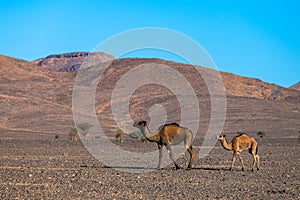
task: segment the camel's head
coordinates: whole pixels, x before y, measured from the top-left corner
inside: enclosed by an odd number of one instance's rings
[[[146,126],[147,126],[147,122],[145,121],[137,121],[139,122],[134,122],[133,126],[137,128],[142,128]]]
[[[222,140],[226,139],[226,135],[219,135],[218,137],[217,135],[217,140],[223,141]]]

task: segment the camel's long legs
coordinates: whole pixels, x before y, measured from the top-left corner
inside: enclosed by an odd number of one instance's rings
[[[170,158],[173,162],[176,168],[176,169],[180,169],[179,165],[178,165],[173,157],[173,155],[171,150],[171,146],[170,145],[166,145],[167,150],[169,154]]]
[[[190,156],[190,161],[188,167],[190,170],[192,167],[192,166],[195,156],[192,150],[192,146],[188,146],[190,147],[186,150],[189,152]]]
[[[259,169],[259,165],[260,159],[259,155],[256,155],[256,165],[258,171]]]
[[[236,162],[236,153],[234,153],[232,159],[231,169],[229,170],[233,171],[235,160]]]
[[[237,154],[241,163],[242,167],[242,170],[245,171],[246,171],[245,168],[243,161],[243,160],[240,154]]]
[[[255,167],[257,160],[256,162],[256,157],[253,153],[253,161],[252,170],[250,171],[254,171],[254,167]]]
[[[253,162],[252,171],[254,171],[255,165],[258,171],[259,169],[259,156],[258,155],[254,155],[253,153]]]
[[[161,165],[162,153],[162,145],[158,144],[159,154],[159,160],[157,168],[159,169]]]

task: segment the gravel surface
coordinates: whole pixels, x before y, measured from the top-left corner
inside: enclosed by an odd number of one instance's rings
[[[198,157],[199,148],[195,144],[196,159],[192,170],[176,170],[172,164],[163,169],[144,173],[130,173],[122,171],[122,165],[117,168],[109,168],[91,156],[80,142],[74,143],[63,137],[55,140],[53,136],[47,135],[33,139],[29,137],[20,138],[9,134],[0,136],[0,199],[257,199],[299,199],[300,189],[299,157],[300,153],[300,141],[298,136],[282,138],[259,138],[259,154],[261,158],[261,170],[253,172],[249,171],[245,172],[241,171],[240,163],[237,159],[234,172],[229,171],[232,153],[224,150],[218,142],[209,155],[203,158]],[[138,151],[142,147],[151,150],[156,150],[156,145],[152,143],[143,143],[125,140],[121,147],[130,148],[134,151]],[[242,155],[247,169],[251,168],[252,158],[250,154],[245,151]],[[188,153],[185,158],[181,158],[177,161],[185,168],[188,160]]]

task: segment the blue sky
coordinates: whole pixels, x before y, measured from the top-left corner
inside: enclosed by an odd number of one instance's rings
[[[264,81],[288,87],[300,81],[300,13],[300,1],[287,0],[283,1],[181,1],[174,0],[170,1],[78,1],[74,0],[70,1],[57,0],[47,1],[4,1],[0,0],[0,24],[1,28],[0,35],[0,54],[23,59],[31,61],[52,54],[79,51],[91,51],[100,43],[112,36],[130,29],[146,27],[161,27],[175,30],[189,36],[203,46],[215,62],[219,70],[250,77],[258,78]],[[172,58],[164,53],[150,53],[146,51],[135,54],[127,54],[129,56]]]

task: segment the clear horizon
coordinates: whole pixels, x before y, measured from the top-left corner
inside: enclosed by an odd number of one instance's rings
[[[145,1],[141,2],[129,1],[103,1],[99,2],[69,1],[20,1],[1,1],[0,23],[2,28],[0,35],[0,54],[30,61],[53,54],[83,51],[89,52],[106,39],[117,34],[131,29],[147,27],[158,27],[170,29],[180,32],[190,37],[202,46],[209,54],[216,64],[219,70],[243,76],[259,79],[263,81],[286,87],[290,87],[300,81],[299,77],[300,71],[300,41],[299,37],[300,33],[299,23],[300,19],[300,2],[294,1],[261,1],[253,1],[249,2],[237,1],[226,2],[222,1],[212,1],[208,2],[196,1],[190,1],[186,3],[176,0],[171,3],[166,1]],[[139,52],[132,52],[122,57],[157,57],[163,59],[183,62],[179,57],[157,51],[141,51]]]

